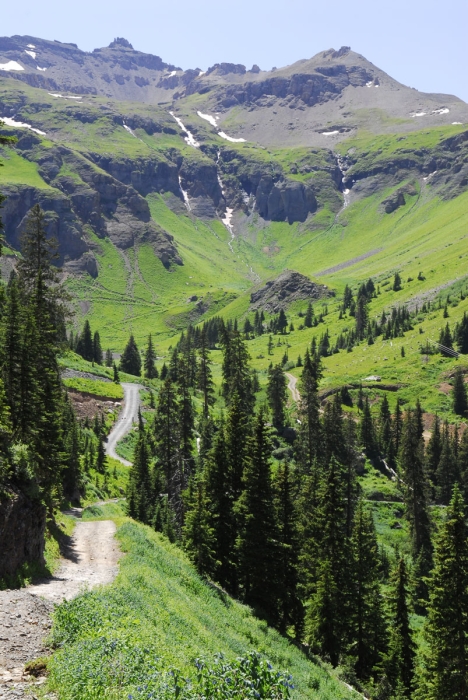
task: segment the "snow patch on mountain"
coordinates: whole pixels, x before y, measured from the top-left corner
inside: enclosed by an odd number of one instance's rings
[[[225,132],[221,131],[217,133],[220,137],[231,142],[236,143],[246,142],[246,139],[242,138],[235,138],[228,136]]]
[[[4,64],[0,64],[0,70],[7,71],[23,71],[24,67],[19,64],[18,62],[14,61],[10,61]]]
[[[36,52],[34,51],[29,50],[25,50],[25,53],[32,57],[34,60],[36,57]]]
[[[46,133],[38,129],[34,128],[29,124],[21,122],[16,121],[12,118],[6,117],[1,117],[1,120],[8,126],[19,128],[23,128],[28,129],[40,135],[46,136]]]
[[[197,115],[201,118],[207,121],[213,126],[217,129],[217,120],[218,118],[211,115],[202,113],[201,111],[197,111]]]
[[[183,132],[187,134],[187,136],[183,138],[187,143],[189,145],[198,149],[200,145],[196,140],[191,132],[186,128],[181,119],[176,116],[171,110],[169,113],[177,123]]]

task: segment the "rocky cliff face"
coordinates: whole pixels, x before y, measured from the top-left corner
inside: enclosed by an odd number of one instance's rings
[[[7,198],[2,215],[7,241],[13,248],[19,248],[21,235],[29,210],[38,202],[46,213],[47,234],[56,237],[59,243],[59,263],[74,272],[87,272],[95,277],[98,271],[90,240],[87,232],[89,228],[100,238],[109,237],[118,248],[126,249],[138,241],[150,242],[164,265],[182,264],[171,236],[151,220],[148,204],[132,185],[127,184],[107,173],[79,154],[63,146],[44,149],[39,138],[32,135],[22,136],[21,131],[17,148],[25,158],[38,164],[38,172],[50,188],[43,189],[21,185],[7,185],[3,190]],[[159,179],[154,177],[154,170],[149,163],[139,179],[144,191],[148,187],[147,180],[153,180],[155,189],[163,182],[165,187],[175,188],[174,175],[170,168]],[[117,172],[124,180],[127,175],[131,181],[134,171]],[[64,170],[74,175],[62,174]]]
[[[0,502],[0,578],[11,576],[25,563],[34,563],[43,564],[44,546],[44,536],[46,521],[46,510],[44,506],[30,500],[22,493],[15,489],[11,489],[8,493]]]

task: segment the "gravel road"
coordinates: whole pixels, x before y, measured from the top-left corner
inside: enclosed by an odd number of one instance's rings
[[[139,393],[141,386],[137,384],[127,383],[121,383],[124,390],[124,404],[121,413],[108,437],[106,445],[106,453],[111,457],[120,461],[127,466],[131,466],[131,463],[119,456],[116,451],[116,445],[132,428],[134,423],[138,422],[138,412],[140,405],[140,398]]]
[[[54,607],[64,599],[70,600],[86,588],[109,583],[115,578],[118,570],[118,560],[121,554],[114,536],[116,527],[112,521],[95,521],[83,522],[77,521],[74,533],[66,547],[62,564],[53,577],[24,589],[0,591],[0,700],[35,697],[35,686],[41,684],[44,679],[33,679],[24,675],[24,666],[28,661],[50,654],[46,640],[51,626],[50,617]]]
[[[296,385],[298,380],[295,376],[290,373],[286,372],[286,376],[288,379],[288,388],[291,393],[292,399],[294,401],[297,403],[300,399],[300,394],[298,390]]]

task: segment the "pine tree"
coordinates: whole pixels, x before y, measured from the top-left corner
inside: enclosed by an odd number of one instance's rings
[[[279,465],[274,485],[274,495],[276,519],[278,530],[278,548],[276,568],[276,573],[278,585],[278,625],[281,632],[285,634],[289,627],[294,627],[296,638],[300,639],[302,632],[304,611],[299,595],[299,576],[298,572],[299,562],[299,536],[297,511],[295,506],[293,482],[289,462],[284,462]]]
[[[431,436],[428,442],[426,450],[426,469],[429,480],[430,480],[433,492],[434,492],[437,481],[437,469],[439,464],[442,451],[442,438],[440,428],[440,420],[437,414],[436,414],[432,431]]]
[[[368,398],[366,395],[364,404],[362,418],[360,424],[360,440],[366,452],[366,455],[371,459],[375,457],[377,453],[377,443],[375,433],[374,424],[369,404]]]
[[[389,626],[389,648],[385,663],[385,670],[392,689],[411,699],[415,667],[416,645],[413,639],[413,632],[410,626],[410,613],[408,603],[408,575],[404,559],[400,559],[393,577],[391,594],[389,600],[390,613]]]
[[[278,331],[282,334],[284,334],[288,324],[287,319],[285,313],[283,309],[281,309],[278,316],[277,325]]]
[[[415,570],[417,606],[419,611],[423,610],[428,597],[426,579],[432,567],[432,548],[430,526],[427,503],[428,491],[428,483],[424,468],[424,452],[423,429],[421,418],[421,410],[419,404],[414,411],[408,410],[404,420],[399,458],[406,508],[406,515],[409,521],[411,530],[413,556],[415,563]]]
[[[272,416],[273,425],[278,429],[283,427],[285,419],[285,406],[287,398],[287,384],[285,375],[282,369],[281,365],[277,365],[268,370],[268,374],[267,397]]]
[[[320,363],[316,358],[312,359],[307,349],[306,351],[301,379],[299,414],[301,421],[295,446],[296,458],[300,471],[304,474],[310,475],[322,457],[321,450],[323,439],[319,416],[318,382],[321,375]]]
[[[307,637],[313,649],[336,666],[347,645],[350,634],[350,604],[351,592],[350,549],[349,540],[346,534],[347,524],[346,502],[345,498],[346,484],[344,477],[344,468],[333,457],[324,471],[318,496],[318,503],[314,536],[316,540],[315,584],[313,588],[306,618],[306,629]]]
[[[103,356],[102,349],[100,341],[100,336],[98,331],[95,331],[93,338],[93,359],[96,364],[102,365],[103,361]]]
[[[401,277],[400,275],[397,271],[394,276],[393,286],[392,287],[393,291],[399,291],[402,289],[401,282]]]
[[[114,361],[113,366],[113,379],[114,383],[120,383],[120,379],[118,370],[116,365]]]
[[[466,386],[463,377],[463,373],[460,367],[458,367],[455,372],[453,390],[452,392],[453,408],[454,413],[461,416],[465,416],[468,409],[468,400]]]
[[[112,353],[110,349],[108,349],[106,350],[105,359],[105,363],[106,367],[112,367],[113,365],[113,357]]]
[[[120,359],[120,370],[129,374],[136,376],[140,376],[141,372],[141,358],[133,335],[132,333]]]
[[[222,368],[223,378],[223,384],[222,391],[228,406],[236,393],[247,416],[250,415],[252,411],[255,400],[252,388],[252,380],[249,367],[249,355],[244,341],[241,335],[238,331],[225,332],[223,340],[223,364]]]
[[[447,505],[450,501],[454,485],[459,481],[457,457],[453,452],[448,422],[445,422],[442,437],[442,447],[439,461],[436,472],[436,497],[438,502]]]
[[[261,410],[256,418],[249,453],[250,458],[246,464],[243,491],[236,505],[236,510],[239,521],[239,527],[236,547],[238,558],[238,575],[242,597],[248,604],[261,611],[273,622],[277,620],[277,607],[278,589],[276,575],[276,565],[278,553],[277,539],[278,535],[275,521],[270,464],[271,446],[268,439],[263,414]]]
[[[465,700],[468,696],[468,541],[465,514],[465,505],[459,489],[455,487],[452,499],[447,509],[445,521],[440,530],[436,545],[434,567],[429,583],[430,598],[425,633],[428,650],[423,657],[423,664],[417,696],[422,700]]]
[[[158,374],[157,369],[155,363],[156,358],[156,354],[154,348],[151,333],[148,337],[148,342],[144,358],[144,374],[147,379],[154,379],[158,378]]]
[[[212,379],[211,364],[209,355],[208,342],[205,328],[203,328],[200,338],[199,356],[199,360],[197,376],[197,385],[203,396],[203,412],[205,417],[208,415],[210,407],[214,404],[215,400],[214,395],[214,383]]]
[[[95,467],[97,472],[105,474],[107,465],[107,460],[104,441],[101,431],[98,436],[98,444],[96,456],[96,463]]]
[[[350,606],[351,610],[351,628],[349,653],[355,659],[354,666],[356,674],[359,679],[368,679],[375,674],[386,650],[387,643],[385,622],[380,591],[379,574],[380,562],[376,534],[372,515],[364,506],[362,499],[357,507],[355,516],[351,541],[352,567],[352,594]]]
[[[313,320],[314,314],[312,304],[309,300],[309,302],[305,316],[304,321],[304,326],[307,328],[311,328],[313,324]]]
[[[199,574],[203,576],[213,576],[216,569],[215,550],[215,529],[211,526],[210,505],[211,505],[206,493],[206,484],[202,475],[196,475],[187,492],[185,500],[186,513],[182,536],[183,545],[189,556],[195,565]]]
[[[153,432],[155,444],[154,452],[159,466],[164,476],[165,491],[169,494],[169,504],[176,514],[179,524],[182,522],[182,492],[186,486],[180,448],[181,435],[180,420],[180,410],[176,386],[168,376],[160,390],[153,426]]]
[[[140,428],[134,452],[133,463],[129,475],[127,491],[127,512],[129,516],[142,522],[147,524],[151,523],[153,515],[152,508],[151,480],[149,462],[149,453],[146,435],[144,429]]]

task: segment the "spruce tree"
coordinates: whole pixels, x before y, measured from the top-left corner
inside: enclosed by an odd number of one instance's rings
[[[429,582],[430,596],[425,634],[428,651],[423,656],[417,696],[419,700],[465,700],[468,696],[468,542],[464,501],[460,491],[456,486],[443,524],[437,537],[434,566]]]
[[[210,365],[211,364],[209,354],[208,341],[205,328],[203,328],[200,338],[200,345],[198,353],[199,359],[197,377],[197,387],[202,392],[203,400],[203,412],[205,417],[208,415],[210,407],[214,404],[215,400],[214,395],[214,383],[212,379],[212,373]]]
[[[153,426],[153,435],[155,444],[154,451],[159,466],[164,476],[164,485],[169,497],[169,504],[176,515],[179,525],[182,523],[182,492],[186,486],[184,467],[181,456],[181,441],[180,410],[176,386],[168,376],[160,390]]]
[[[127,490],[127,512],[129,516],[144,523],[149,524],[152,519],[152,495],[148,445],[144,429],[140,428],[137,441],[134,452],[133,463],[129,475]]]
[[[336,666],[345,650],[350,636],[351,618],[350,614],[351,578],[350,544],[346,533],[347,527],[345,468],[333,457],[323,472],[318,497],[315,532],[316,542],[315,584],[312,590],[306,618],[306,632],[308,640],[314,650]]]
[[[431,530],[427,504],[428,492],[428,483],[424,467],[424,451],[423,430],[419,403],[416,409],[407,411],[403,426],[399,458],[406,508],[406,515],[409,521],[411,530],[413,556],[415,563],[416,594],[418,611],[422,611],[428,596],[426,578],[429,574],[432,567],[432,555]]]
[[[113,364],[113,380],[116,384],[120,383],[120,379],[118,370],[115,361]]]
[[[229,462],[224,420],[221,421],[213,441],[213,447],[207,458],[206,471],[206,494],[209,504],[210,524],[214,532],[214,557],[217,562],[216,567],[215,577],[218,582],[232,592],[236,590],[236,571],[234,550],[236,535],[235,517],[233,511],[234,501],[232,483],[232,474]]]
[[[278,623],[279,629],[284,635],[290,626],[294,628],[296,638],[300,639],[302,632],[304,611],[299,595],[299,541],[298,518],[294,495],[294,486],[289,462],[284,462],[279,465],[274,484],[274,496],[276,519],[278,530],[278,548],[276,570],[278,589]]]
[[[141,358],[133,335],[132,333],[120,359],[120,370],[129,374],[136,376],[140,376],[141,372]]]
[[[321,376],[321,371],[319,362],[316,358],[312,359],[308,350],[306,350],[300,388],[299,416],[301,421],[295,446],[296,458],[301,473],[311,475],[322,456],[322,444],[323,440],[319,414],[318,382]]]
[[[368,398],[366,395],[364,404],[362,418],[360,424],[360,440],[368,458],[373,459],[377,454],[377,444],[374,425]]]
[[[147,347],[145,352],[144,361],[144,374],[147,379],[154,379],[158,378],[158,374],[157,369],[155,364],[156,356],[151,334],[149,334],[148,339]]]
[[[205,480],[202,475],[198,474],[192,480],[184,500],[186,509],[185,520],[182,536],[183,545],[189,556],[195,565],[199,574],[203,576],[213,576],[216,570],[215,549],[215,530],[211,525],[210,502],[207,497]]]
[[[468,409],[468,400],[466,386],[464,382],[462,369],[458,367],[455,372],[454,379],[454,383],[452,392],[453,408],[454,413],[461,416],[465,416]]]
[[[244,601],[256,609],[263,612],[272,623],[278,619],[277,603],[278,597],[278,587],[276,575],[276,566],[278,554],[278,535],[275,518],[271,477],[271,447],[267,434],[263,412],[260,410],[255,420],[252,439],[249,448],[249,459],[246,465],[243,482],[244,488],[236,506],[239,527],[236,547],[238,558],[238,575],[241,593]]]
[[[223,364],[222,368],[223,378],[223,384],[222,391],[228,406],[236,393],[246,415],[250,415],[252,411],[255,399],[252,389],[252,380],[249,367],[249,355],[244,341],[240,333],[236,330],[230,331],[226,330],[223,339]]]
[[[103,361],[103,354],[101,345],[100,340],[100,336],[98,331],[95,331],[93,338],[93,359],[96,364],[102,365]]]
[[[106,350],[105,359],[105,363],[106,367],[112,367],[113,365],[113,357],[112,353],[110,349],[108,349]]]
[[[404,559],[400,559],[392,580],[392,588],[389,600],[389,644],[388,653],[385,660],[385,671],[391,687],[395,692],[409,699],[412,695],[415,666],[416,646],[413,637],[413,632],[410,625],[410,612],[408,602],[408,574]]]
[[[86,361],[92,362],[94,359],[94,352],[93,339],[89,321],[87,319],[84,324],[83,330],[79,338],[77,346],[77,353],[83,357]]]
[[[431,483],[432,491],[434,492],[437,480],[437,471],[442,451],[442,438],[440,428],[440,420],[437,414],[436,414],[432,431],[431,436],[428,442],[426,450],[426,468],[428,477]]]
[[[283,427],[285,418],[285,406],[287,398],[287,384],[285,375],[280,364],[268,369],[268,374],[267,397],[272,416],[273,425],[278,429]]]
[[[436,498],[438,502],[447,505],[450,501],[454,485],[459,482],[458,463],[457,457],[453,452],[448,422],[445,422],[442,437],[442,447],[439,461],[437,466],[436,475]]]
[[[351,620],[350,645],[348,652],[354,660],[354,668],[358,678],[366,680],[375,675],[385,653],[387,644],[385,621],[380,591],[379,574],[380,561],[374,523],[371,512],[366,510],[361,499],[357,507],[353,527],[351,542],[352,570],[352,594],[350,602],[350,616]]]
[[[304,326],[307,328],[311,328],[313,324],[313,318],[314,314],[313,310],[312,303],[309,301],[307,309],[304,320]]]

